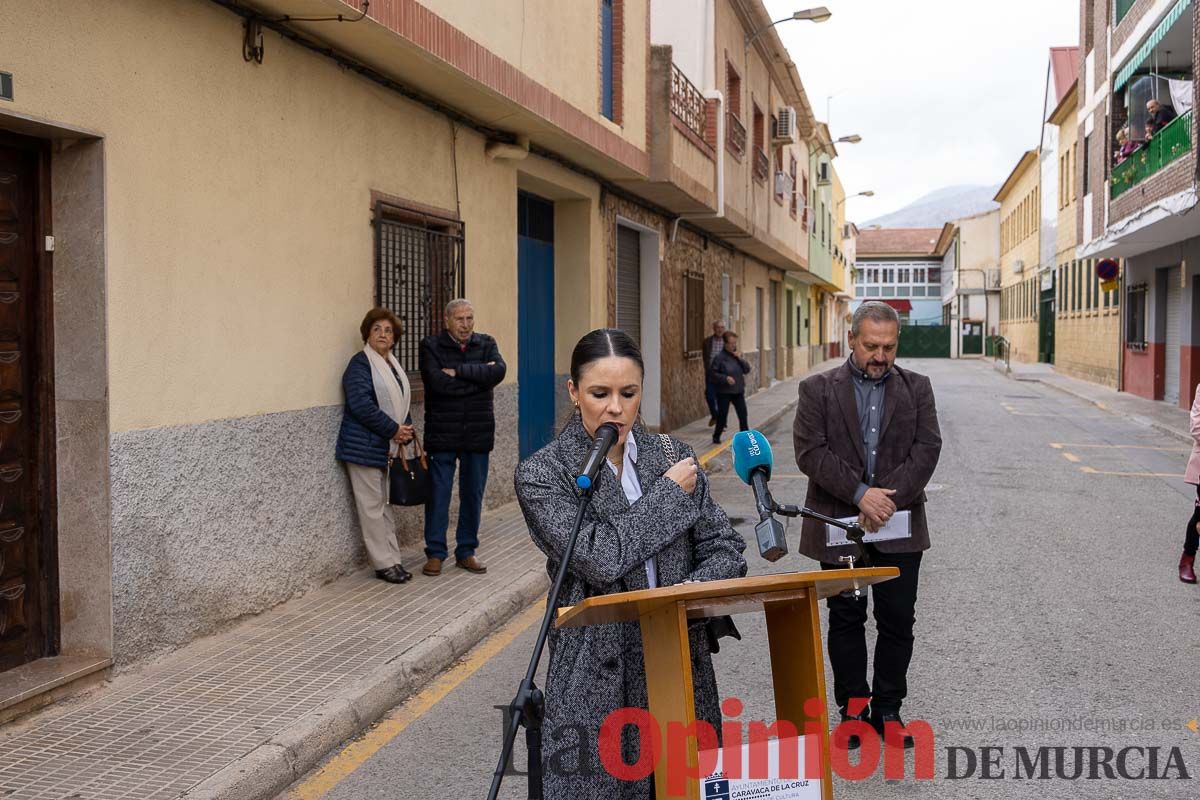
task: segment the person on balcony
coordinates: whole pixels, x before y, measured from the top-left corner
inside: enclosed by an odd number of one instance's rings
[[[1147,125],[1152,133],[1156,133],[1177,118],[1178,114],[1172,106],[1168,104],[1164,105],[1156,99],[1152,99],[1147,102],[1146,108],[1150,115]]]
[[[1120,129],[1117,133],[1117,137],[1118,149],[1116,157],[1116,164],[1122,164],[1138,147],[1141,143],[1131,139],[1128,125]]]

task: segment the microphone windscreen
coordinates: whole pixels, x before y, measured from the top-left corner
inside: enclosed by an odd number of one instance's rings
[[[731,445],[734,467],[738,476],[748,485],[751,481],[751,475],[754,470],[760,467],[765,468],[768,479],[772,471],[773,459],[771,448],[767,439],[760,431],[751,430],[738,432],[733,438]]]
[[[605,450],[610,449],[616,442],[619,437],[619,430],[616,425],[610,422],[606,422],[599,426],[596,431],[596,440],[605,440]]]

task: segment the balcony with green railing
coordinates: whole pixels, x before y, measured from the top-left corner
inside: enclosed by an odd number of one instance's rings
[[[1165,126],[1145,145],[1133,153],[1124,161],[1113,168],[1111,180],[1111,199],[1116,198],[1186,154],[1192,149],[1191,134],[1193,111],[1188,111]]]

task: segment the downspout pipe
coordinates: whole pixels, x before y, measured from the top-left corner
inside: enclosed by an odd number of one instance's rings
[[[707,100],[716,100],[717,127],[716,134],[715,183],[716,211],[691,214],[681,214],[673,220],[669,241],[675,243],[679,224],[683,219],[722,219],[725,214],[725,145],[726,127],[725,100],[721,91],[714,89],[704,91],[703,95]]]

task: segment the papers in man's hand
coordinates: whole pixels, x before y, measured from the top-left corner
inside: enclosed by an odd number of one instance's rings
[[[864,533],[863,542],[876,542],[908,538],[911,538],[910,511],[897,511],[880,530],[874,533]],[[827,541],[829,546],[842,546],[850,544],[843,529],[827,524]],[[848,517],[838,520],[845,523],[855,522],[858,517]]]

